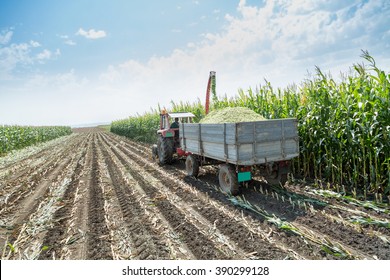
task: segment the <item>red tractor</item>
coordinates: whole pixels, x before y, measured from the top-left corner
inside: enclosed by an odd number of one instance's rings
[[[179,123],[192,123],[192,118],[195,116],[191,113],[184,112],[176,113],[167,113],[165,109],[160,113],[160,127],[157,132],[158,136],[157,143],[152,146],[152,154],[154,158],[158,157],[161,164],[167,164],[172,163],[173,155],[176,154],[180,157],[189,155],[189,153],[181,149],[180,139],[179,134]],[[215,85],[216,75],[215,71],[211,71],[210,74],[207,86],[205,108],[205,113],[208,114],[209,108],[210,90],[215,96]],[[173,118],[175,121],[171,122]]]
[[[171,163],[175,153],[179,157],[185,156],[188,154],[181,149],[180,145],[179,132],[179,123],[191,123],[194,116],[192,113],[185,113],[181,112],[177,113],[167,113],[166,110],[162,110],[160,117],[160,127],[157,132],[158,136],[157,143],[152,146],[152,153],[154,158],[158,157],[161,164],[167,164]]]

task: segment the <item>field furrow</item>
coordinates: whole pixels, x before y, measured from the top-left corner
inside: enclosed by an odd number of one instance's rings
[[[12,258],[33,259],[38,258],[39,254],[46,249],[43,241],[46,231],[52,226],[54,213],[63,207],[63,196],[71,182],[72,175],[76,171],[78,162],[83,155],[80,151],[69,153],[69,151],[64,153],[53,168],[46,172],[40,179],[35,182],[36,187],[31,190],[28,194],[19,199],[15,200],[6,207],[13,211],[4,211],[1,216],[2,221],[6,222],[8,231],[2,231],[1,239],[6,241],[9,245],[7,257]],[[84,138],[80,138],[80,145],[84,140]]]
[[[124,164],[132,166],[128,170],[131,176],[135,179],[146,194],[153,202],[154,204],[160,211],[170,225],[177,233],[191,251],[197,258],[202,259],[229,258],[227,253],[224,253],[222,249],[219,249],[213,241],[211,236],[209,236],[207,226],[200,225],[191,220],[195,220],[186,212],[176,206],[174,202],[169,201],[169,194],[160,191],[158,187],[152,186],[151,181],[155,184],[159,181],[155,178],[147,178],[141,175],[142,166],[137,166],[137,162],[127,162],[117,151],[113,151],[122,162]]]
[[[87,259],[112,259],[111,249],[109,235],[109,230],[106,223],[105,216],[105,207],[104,209],[105,202],[103,196],[104,191],[102,190],[101,172],[99,168],[98,156],[97,151],[101,147],[98,147],[96,142],[97,138],[96,134],[93,135],[92,152],[92,174],[90,179],[89,188],[88,213],[88,221],[87,244]]]
[[[231,221],[231,217],[225,213],[227,211],[218,204],[213,204],[213,201],[200,193],[197,194],[197,190],[167,173],[151,162],[146,161],[142,156],[138,156],[137,153],[131,151],[131,146],[117,145],[115,146],[122,150],[131,161],[138,165],[147,167],[147,172],[152,176],[159,179],[152,184],[158,186],[159,182],[186,203],[192,206],[194,212],[201,216],[216,228],[220,233],[224,235],[239,248],[246,252],[246,257],[265,259],[270,258],[274,258],[278,259],[283,258],[302,258],[296,253],[292,249],[288,249],[283,246],[278,246],[274,243],[270,243],[269,240],[265,241],[267,234],[272,231],[271,227],[259,234],[257,228],[254,235],[245,226],[245,222],[240,224],[235,221]],[[234,214],[241,219],[239,212]],[[142,176],[139,172],[133,176]]]
[[[289,184],[284,188],[270,185],[256,177],[250,184],[241,187],[241,194],[235,197],[228,196],[220,191],[215,167],[204,167],[197,178],[187,177],[183,160],[176,160],[170,165],[160,166],[151,156],[151,147],[97,129],[88,129],[47,143],[39,148],[18,151],[18,158],[0,161],[0,243],[4,244],[2,259],[139,259],[143,260],[174,259],[390,259],[389,213],[366,208],[333,198],[329,198],[311,190],[304,191]]]
[[[80,178],[85,171],[87,161],[86,156],[91,148],[90,142],[87,146],[82,147],[81,152],[82,154],[77,163],[74,171],[71,175],[70,182],[62,198],[61,199],[62,207],[57,210],[54,214],[52,227],[48,230],[43,241],[43,245],[48,248],[40,253],[39,259],[64,259],[62,247],[68,244],[73,241],[74,241],[75,237],[72,239],[66,237],[71,227],[71,222],[73,206],[78,192],[76,191],[80,183]]]
[[[309,255],[318,254],[317,257],[336,258],[355,258],[359,259],[364,258],[373,258],[388,259],[390,250],[388,240],[386,236],[387,229],[382,227],[381,232],[370,230],[366,230],[345,220],[341,221],[329,213],[328,208],[314,209],[313,205],[304,203],[295,202],[286,195],[285,198],[278,196],[271,186],[264,183],[254,181],[249,188],[242,188],[242,195],[250,204],[270,215],[291,223],[291,225],[300,228],[302,233],[307,236],[308,241],[314,242],[318,245],[309,245],[312,249]],[[214,191],[218,188],[217,176],[213,172],[212,167],[210,173],[201,173],[198,180],[189,177],[185,177],[184,164],[174,164],[173,166],[163,167],[174,176],[178,176],[188,183],[211,195],[212,197],[226,202],[226,197],[222,197]],[[142,154],[145,158],[149,149],[138,143],[134,145],[133,151],[138,154]],[[286,243],[292,245],[297,244],[298,250],[302,250],[305,246],[291,240],[291,234]],[[130,148],[132,144],[127,144],[123,138],[118,138],[119,143],[123,146]],[[308,233],[307,228],[311,228],[316,234],[313,235]],[[262,220],[262,217],[258,216],[257,219]]]

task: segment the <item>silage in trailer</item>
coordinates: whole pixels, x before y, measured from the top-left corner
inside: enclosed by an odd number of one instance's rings
[[[221,109],[212,111],[202,119],[201,118],[200,123],[208,124],[215,123],[215,124],[228,123],[249,122],[266,120],[265,118],[248,108],[244,107],[228,107]]]

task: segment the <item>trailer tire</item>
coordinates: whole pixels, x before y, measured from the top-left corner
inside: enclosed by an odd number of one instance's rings
[[[279,185],[280,183],[283,187],[285,185],[288,180],[288,174],[286,173],[282,173],[284,174],[279,174],[278,178],[279,180]]]
[[[220,166],[218,175],[219,181],[220,186],[223,192],[233,195],[237,195],[239,192],[239,185],[236,173],[234,169],[230,166],[226,164],[224,164]]]
[[[190,176],[197,177],[199,173],[199,162],[195,156],[194,155],[190,155],[188,156],[187,156],[185,164],[186,168],[187,175]]]
[[[288,173],[290,172],[290,168],[289,165],[282,165],[284,166],[279,166],[278,171],[278,183],[284,186],[288,180]]]
[[[160,164],[164,165],[165,164],[169,164],[172,162],[173,156],[173,149],[174,143],[172,138],[169,138],[159,137],[158,144],[158,155]]]

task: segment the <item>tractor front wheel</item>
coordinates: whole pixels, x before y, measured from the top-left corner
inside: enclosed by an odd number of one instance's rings
[[[158,159],[158,147],[155,143],[152,147],[152,157],[154,161],[157,157]]]
[[[222,164],[219,169],[219,175],[218,173],[219,183],[221,188],[223,192],[233,195],[237,195],[239,192],[239,185],[236,173],[234,169],[230,166],[227,164]]]
[[[164,165],[165,164],[169,164],[172,162],[173,156],[173,147],[174,145],[173,138],[168,138],[160,137],[158,141],[157,149],[158,151],[159,162]]]
[[[187,173],[188,177],[189,176],[197,177],[199,173],[199,162],[194,155],[191,155],[187,156],[185,164]]]

